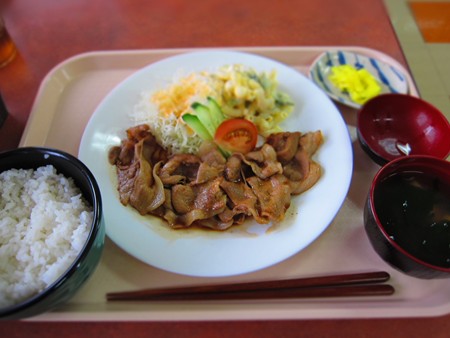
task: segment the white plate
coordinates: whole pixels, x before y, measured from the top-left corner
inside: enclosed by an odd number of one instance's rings
[[[96,109],[84,131],[79,150],[79,157],[92,171],[98,181],[102,194],[107,234],[117,245],[130,254],[148,264],[167,271],[191,276],[214,277],[242,274],[265,268],[284,260],[305,248],[327,228],[339,210],[347,194],[352,174],[353,157],[351,143],[347,128],[339,112],[329,98],[308,79],[297,71],[279,62],[255,55],[237,52],[216,50],[183,54],[154,63],[133,74],[109,93]],[[213,71],[226,64],[241,64],[249,66],[258,71],[277,71],[280,88],[291,96],[296,104],[294,112],[284,124],[285,130],[306,132],[321,129],[326,140],[314,158],[323,166],[323,175],[317,184],[304,194],[294,197],[284,221],[265,233],[265,228],[250,220],[242,227],[236,227],[224,232],[197,230],[171,230],[158,218],[151,216],[142,217],[130,207],[125,207],[120,204],[117,191],[114,168],[108,163],[107,154],[111,146],[119,144],[130,124],[128,114],[139,99],[141,91],[153,91],[171,84],[174,74],[204,70]]]
[[[343,92],[338,88],[334,86],[328,78],[331,72],[333,66],[344,65],[350,65],[358,69],[365,69],[375,77],[381,87],[381,94],[390,93],[396,93],[407,94],[409,89],[406,75],[401,71],[395,67],[379,59],[353,52],[338,50],[333,50],[322,53],[313,63],[310,69],[309,74],[310,78],[328,95],[333,99],[341,103],[354,108],[359,108],[361,105],[351,100],[349,95]]]

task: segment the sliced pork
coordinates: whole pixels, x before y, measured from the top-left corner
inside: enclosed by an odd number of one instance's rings
[[[169,154],[158,144],[146,125],[140,125],[127,130],[127,136],[118,147],[113,147],[108,154],[110,163],[116,166],[120,200],[123,205],[130,205],[143,215],[150,214],[163,218],[169,226],[176,229],[197,226],[218,230],[224,230],[234,225],[241,224],[250,217],[262,224],[281,221],[291,203],[291,196],[302,193],[312,187],[321,176],[321,166],[311,159],[324,140],[320,131],[303,134],[299,132],[284,132],[270,135],[262,146],[247,154],[234,153],[226,159],[214,143],[204,142],[197,155],[187,154]]]

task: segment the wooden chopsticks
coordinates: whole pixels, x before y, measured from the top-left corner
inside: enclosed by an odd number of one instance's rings
[[[339,297],[372,296],[392,295],[395,290],[391,285],[381,283],[388,281],[390,276],[387,272],[379,271],[363,273],[335,275],[271,281],[249,282],[239,283],[167,288],[149,289],[134,291],[107,293],[106,297],[108,301],[128,301],[132,300],[151,301],[186,300],[226,300],[257,299],[296,298]]]

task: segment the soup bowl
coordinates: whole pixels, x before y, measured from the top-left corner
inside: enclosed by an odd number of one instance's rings
[[[375,176],[370,189],[364,211],[364,218],[365,230],[374,249],[384,261],[393,267],[411,276],[425,279],[450,277],[450,162],[429,156],[419,155],[414,155],[393,160],[381,168]]]

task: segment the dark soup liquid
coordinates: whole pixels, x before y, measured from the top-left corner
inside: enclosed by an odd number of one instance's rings
[[[386,231],[395,242],[405,250],[425,262],[445,268],[450,268],[450,185],[433,176],[411,172],[394,174],[384,179],[374,193],[375,208],[381,222],[384,226]]]

